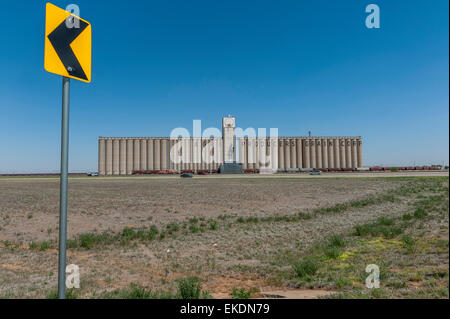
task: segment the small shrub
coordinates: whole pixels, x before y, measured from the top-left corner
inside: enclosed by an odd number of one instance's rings
[[[407,213],[403,215],[402,218],[404,220],[411,220],[413,217],[411,214]]]
[[[349,279],[345,277],[341,277],[337,279],[336,279],[334,283],[337,289],[343,289],[341,288],[352,286],[352,281]]]
[[[200,299],[201,295],[201,282],[199,278],[197,277],[186,277],[188,278],[183,278],[178,280],[178,293],[180,298],[183,299]]]
[[[196,233],[200,231],[200,228],[196,225],[192,224],[194,225],[190,225],[189,229],[191,233]]]
[[[333,246],[326,246],[323,248],[323,252],[326,257],[330,259],[336,259],[341,254],[341,250],[339,247]]]
[[[299,278],[303,278],[307,277],[312,276],[317,272],[318,268],[317,262],[311,259],[306,259],[297,262],[292,265],[294,271]]]
[[[252,288],[251,288],[247,290],[244,288],[239,288],[233,287],[231,295],[233,299],[247,299],[251,298],[252,293],[256,290]]]
[[[50,243],[48,241],[44,241],[40,244],[39,249],[42,251],[44,251],[50,248]]]
[[[428,215],[426,211],[421,207],[420,207],[416,209],[413,215],[415,217],[413,218],[421,219],[425,218]]]
[[[333,235],[328,238],[328,244],[331,246],[339,247],[343,247],[345,246],[345,242],[343,236],[337,235]]]
[[[210,230],[216,230],[218,227],[218,222],[216,220],[212,219],[209,222],[209,226]]]

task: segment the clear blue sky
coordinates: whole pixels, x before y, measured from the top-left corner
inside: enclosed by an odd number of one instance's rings
[[[174,127],[192,127],[192,119],[201,119],[204,126],[220,126],[221,116],[231,114],[235,116],[239,127],[278,127],[280,136],[304,136],[310,129],[313,135],[359,135],[363,136],[365,165],[405,165],[449,162],[449,35],[448,0],[419,1],[393,0],[244,1],[238,0],[217,1],[177,0],[143,1],[96,1],[78,0],[82,16],[93,25],[93,71],[91,84],[71,80],[70,171],[86,171],[97,170],[97,136],[167,136]],[[47,72],[43,69],[45,1],[5,1],[1,14],[0,33],[2,41],[0,58],[0,172],[57,172],[59,168],[61,106],[61,77]],[[377,3],[381,10],[381,29],[365,28],[365,6],[371,3]],[[65,7],[72,2],[52,1],[56,6]]]

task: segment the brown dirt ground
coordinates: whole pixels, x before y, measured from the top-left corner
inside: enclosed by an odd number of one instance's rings
[[[68,262],[80,266],[82,287],[81,296],[91,297],[102,292],[127,287],[133,281],[150,288],[167,289],[173,287],[174,279],[188,275],[199,275],[204,281],[204,288],[219,297],[229,297],[232,287],[256,288],[262,292],[281,289],[268,281],[267,273],[277,267],[276,260],[283,252],[299,246],[303,249],[327,235],[349,230],[355,225],[384,216],[399,215],[409,208],[407,203],[385,203],[374,207],[348,210],[340,214],[326,215],[296,223],[285,222],[235,225],[231,230],[221,226],[218,230],[184,235],[127,246],[111,246],[87,250],[68,250]],[[68,237],[72,238],[80,233],[110,231],[119,232],[126,226],[136,227],[167,224],[172,221],[184,221],[190,217],[216,218],[221,215],[248,216],[284,215],[335,204],[396,188],[404,182],[396,180],[354,179],[187,179],[74,179],[69,182]],[[20,179],[0,181],[0,240],[22,243],[20,247],[12,248],[0,243],[0,297],[44,297],[57,286],[57,249],[41,251],[27,249],[30,241],[56,240],[58,232],[59,184],[56,179]],[[321,291],[304,296],[313,297],[323,295]]]

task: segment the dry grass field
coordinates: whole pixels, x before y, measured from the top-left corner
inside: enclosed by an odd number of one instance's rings
[[[92,178],[70,178],[69,189],[67,263],[79,265],[81,274],[81,288],[69,291],[68,296],[77,298],[183,298],[183,287],[197,288],[203,291],[200,297],[235,298],[287,296],[293,298],[449,298],[448,278],[449,244],[448,177],[312,178],[178,178]],[[57,250],[59,199],[59,180],[54,178],[0,178],[0,298],[54,298],[57,283]],[[369,263],[380,266],[380,289],[365,288],[366,267]]]

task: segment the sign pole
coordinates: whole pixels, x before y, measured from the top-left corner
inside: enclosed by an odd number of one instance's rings
[[[68,157],[69,135],[69,110],[70,88],[70,79],[67,77],[63,77],[62,104],[62,116],[61,139],[61,161],[60,184],[60,209],[59,232],[59,252],[58,275],[58,299],[65,299],[66,262],[66,249],[67,227],[67,204],[68,182]]]

